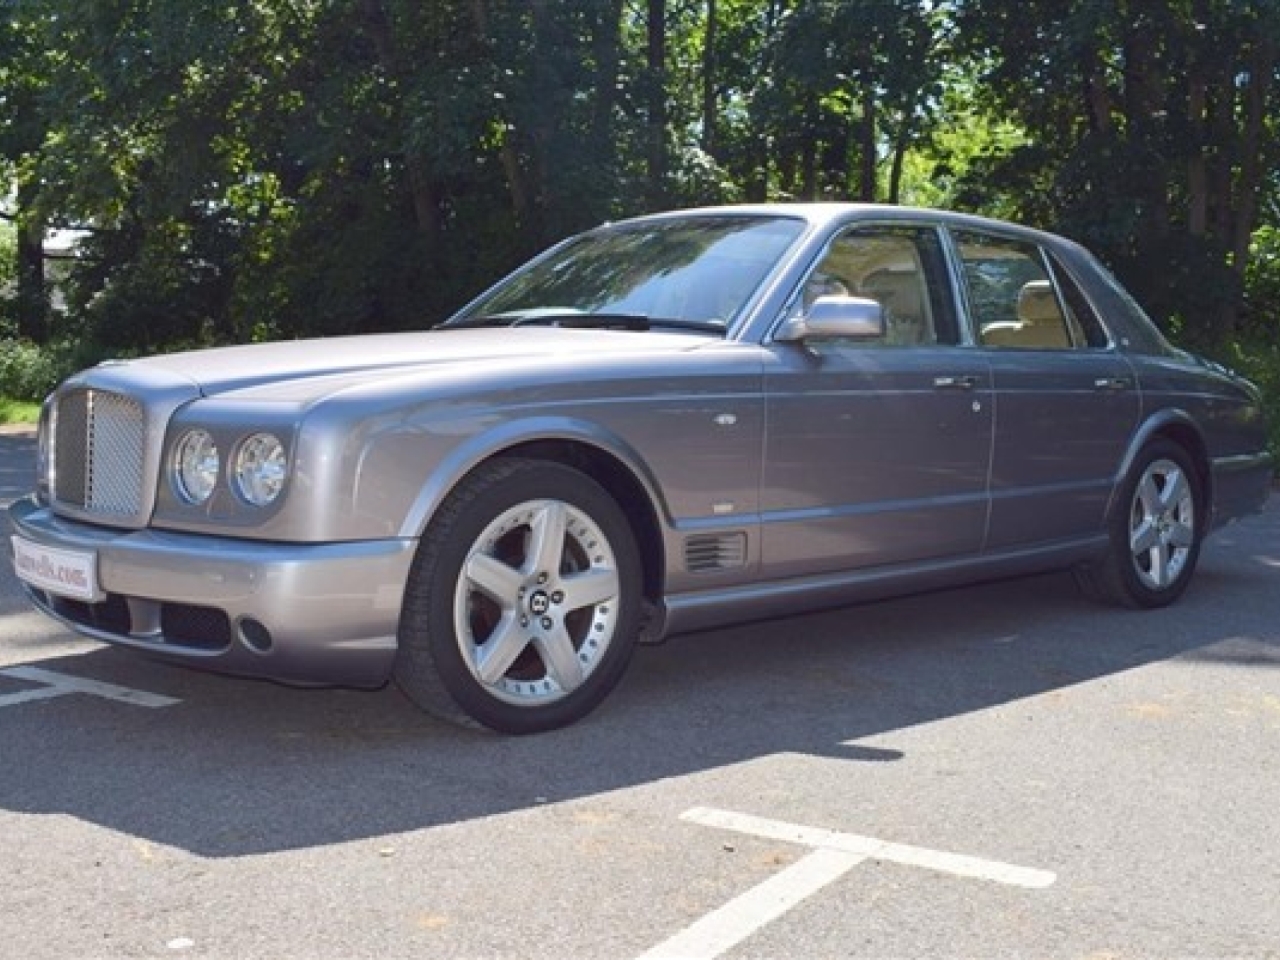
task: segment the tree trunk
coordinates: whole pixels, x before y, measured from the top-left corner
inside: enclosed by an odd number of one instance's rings
[[[716,0],[707,0],[702,62],[702,150],[710,156],[715,157],[717,144],[716,137],[718,118],[717,68],[716,57],[717,25],[718,14]]]
[[[666,35],[666,0],[647,0],[647,62],[649,78],[647,146],[648,182],[648,199],[651,209],[658,209],[666,205],[666,184],[668,165],[667,142]]]
[[[614,112],[617,105],[622,42],[621,31],[623,11],[623,0],[609,0],[600,4],[597,18],[593,26],[592,42],[597,68],[596,88],[592,119],[592,137],[600,147],[609,147],[613,142]],[[604,155],[606,150],[598,150],[597,155]]]
[[[804,133],[801,145],[801,172],[800,197],[805,200],[812,201],[818,199],[818,145],[816,123],[818,108],[816,103],[810,101],[805,107],[805,122],[803,126]]]
[[[30,213],[34,202],[33,191],[28,187],[20,187],[18,194],[18,215],[15,220],[17,231],[17,319],[19,336],[40,344],[47,342],[49,334],[49,294],[46,281],[44,247],[44,224]]]
[[[1263,157],[1263,143],[1278,58],[1280,51],[1274,36],[1259,37],[1250,59],[1249,82],[1244,94],[1244,126],[1240,138],[1242,161],[1235,192],[1237,197],[1234,236],[1230,238],[1233,270],[1242,279],[1247,265],[1250,243],[1258,216],[1258,204],[1265,172]]]
[[[1148,148],[1157,141],[1155,125],[1164,105],[1160,96],[1160,72],[1156,57],[1155,42],[1150,25],[1140,20],[1126,27],[1122,44],[1124,60],[1124,96],[1127,136],[1131,145]],[[1144,178],[1142,225],[1141,230],[1147,237],[1156,238],[1168,236],[1170,221],[1168,172],[1165,159],[1149,148],[1145,157],[1153,167]]]
[[[439,244],[442,229],[439,186],[430,179],[426,158],[419,151],[405,150],[402,155],[406,180],[418,229],[433,249]],[[366,29],[373,43],[378,61],[386,74],[397,79],[403,76],[398,49],[391,21],[381,0],[360,0],[360,9]]]
[[[1193,15],[1183,42],[1187,44],[1189,61],[1187,73],[1188,90],[1186,123],[1190,140],[1187,167],[1188,209],[1187,218],[1189,234],[1202,238],[1207,233],[1209,220],[1207,139],[1208,80],[1206,66],[1207,49],[1205,44],[1197,35],[1194,24],[1207,22],[1208,12],[1205,0],[1195,0],[1192,9]]]
[[[876,93],[874,85],[866,78],[863,87],[862,113],[859,125],[859,184],[858,199],[867,202],[875,202],[877,192]]]
[[[901,184],[904,171],[905,158],[910,148],[910,127],[908,122],[900,133],[895,145],[890,178],[888,202],[892,204],[900,204]]]
[[[499,128],[498,141],[499,158],[503,168],[516,225],[522,230],[526,230],[532,219],[533,199],[527,175],[521,162],[520,155],[511,132],[511,124],[500,108],[496,120]],[[475,37],[480,46],[487,50],[490,38],[489,12],[486,0],[471,0],[470,7]]]

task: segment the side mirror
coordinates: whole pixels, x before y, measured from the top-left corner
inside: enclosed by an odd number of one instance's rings
[[[847,296],[821,296],[814,301],[802,315],[786,322],[775,337],[778,342],[793,342],[841,338],[868,340],[882,338],[885,334],[884,312],[881,303],[871,299]]]

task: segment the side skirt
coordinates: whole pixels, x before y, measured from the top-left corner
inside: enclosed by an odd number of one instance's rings
[[[935,560],[903,565],[848,571],[669,596],[651,624],[651,636],[667,636],[757,620],[819,610],[985,581],[1011,578],[1067,568],[1104,554],[1109,544],[1104,533],[1089,537],[1042,546],[1012,549],[998,553]]]

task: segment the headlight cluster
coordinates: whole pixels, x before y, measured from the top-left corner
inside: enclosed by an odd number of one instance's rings
[[[283,490],[288,472],[287,456],[284,445],[274,434],[259,431],[236,442],[229,466],[228,475],[233,492],[248,505],[266,507],[273,503]],[[202,505],[212,496],[223,474],[223,461],[215,439],[209,431],[197,428],[186,431],[174,445],[171,461],[171,474],[174,486],[182,499],[193,505]]]
[[[233,485],[236,491],[246,502],[259,507],[267,506],[277,498],[283,488],[287,473],[287,462],[284,447],[278,438],[269,433],[257,433],[244,440],[238,447],[232,471]]]

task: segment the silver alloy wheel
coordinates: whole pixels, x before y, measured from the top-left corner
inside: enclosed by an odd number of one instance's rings
[[[1153,460],[1146,468],[1136,488],[1130,513],[1129,540],[1135,571],[1143,584],[1153,590],[1164,590],[1175,584],[1183,572],[1196,541],[1196,507],[1194,491],[1182,468],[1171,459]]]
[[[581,509],[556,499],[539,499],[515,505],[488,524],[468,550],[454,591],[454,629],[465,665],[490,694],[513,705],[534,706],[557,701],[581,686],[603,659],[616,633],[621,579],[612,546],[594,520]]]

